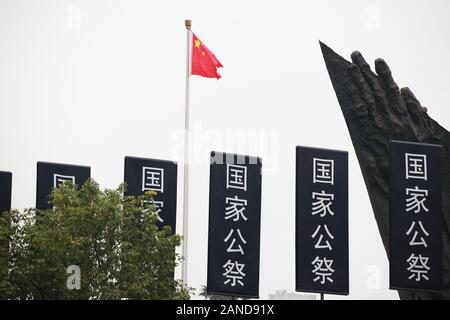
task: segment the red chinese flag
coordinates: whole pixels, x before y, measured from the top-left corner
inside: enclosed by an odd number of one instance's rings
[[[221,75],[217,72],[217,68],[223,67],[221,63],[217,59],[213,53],[199,40],[195,34],[191,34],[193,35],[192,50],[192,66],[191,75],[199,75],[204,77],[221,79]]]

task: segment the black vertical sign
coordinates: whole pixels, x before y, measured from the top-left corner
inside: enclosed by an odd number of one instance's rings
[[[6,172],[0,171],[0,216],[3,212],[11,210],[11,200],[12,180],[12,173],[10,172]]]
[[[389,196],[390,232],[390,289],[397,289],[438,291],[443,289],[443,245],[442,240],[443,234],[442,217],[442,147],[438,145],[423,144],[395,141],[390,142],[390,192]]]
[[[154,199],[154,204],[159,216],[158,226],[161,227],[166,225],[171,227],[171,231],[175,233],[176,227],[177,188],[177,163],[170,161],[132,157],[125,157],[125,167],[124,180],[127,185],[127,195],[134,196],[139,196],[148,191],[154,191],[157,193]]]
[[[209,221],[208,248],[208,264],[207,293],[249,297],[259,297],[260,230],[261,204],[261,158],[216,152],[211,152],[210,178]]]
[[[58,187],[66,181],[69,181],[81,187],[90,177],[90,167],[84,166],[73,165],[42,162],[37,162],[37,179],[36,202],[36,208],[42,210],[53,208],[49,203],[49,196],[53,188]]]
[[[348,152],[341,151],[302,147],[297,147],[296,152],[296,290],[299,291],[347,295],[349,291],[348,214]]]

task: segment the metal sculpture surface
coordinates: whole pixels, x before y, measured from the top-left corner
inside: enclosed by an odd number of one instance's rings
[[[450,160],[450,133],[429,116],[426,108],[424,108],[408,87],[400,89],[393,79],[390,68],[383,59],[376,59],[375,64],[375,74],[371,69],[369,65],[358,51],[352,53],[351,58],[352,62],[347,61],[324,44],[320,43],[324,59],[353,143],[385,249],[388,251],[388,222],[389,193],[388,186],[389,152],[389,140],[399,140],[443,145],[443,206],[444,228],[443,234],[444,256],[444,291],[440,293],[399,291],[400,299],[450,299],[450,174],[449,170]]]

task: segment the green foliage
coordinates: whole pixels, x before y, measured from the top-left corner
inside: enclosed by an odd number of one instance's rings
[[[95,181],[88,181],[79,189],[68,183],[52,191],[50,202],[55,208],[43,211],[29,209],[22,212],[13,210],[0,216],[0,299],[189,299],[192,290],[173,278],[173,269],[181,262],[181,258],[174,249],[181,244],[180,235],[172,235],[169,226],[159,230],[156,224],[158,218],[151,200],[155,194],[151,193],[138,197],[124,196],[125,186],[121,185],[118,189],[101,191]],[[81,289],[68,289],[67,282],[71,274],[67,272],[67,268],[72,265],[79,266],[81,273]]]

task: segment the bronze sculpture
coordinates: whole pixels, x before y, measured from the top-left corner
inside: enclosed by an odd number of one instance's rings
[[[389,230],[388,221],[388,199],[389,140],[397,140],[438,144],[443,146],[443,209],[444,285],[444,292],[423,292],[399,291],[400,299],[450,299],[450,174],[449,170],[450,160],[450,133],[429,116],[426,108],[422,106],[408,87],[400,89],[393,79],[390,68],[383,59],[376,59],[375,64],[376,73],[372,72],[369,65],[360,53],[356,51],[351,54],[352,62],[347,61],[327,46],[321,42],[320,44],[329,74],[352,140],[370,199],[384,247],[388,251]]]

